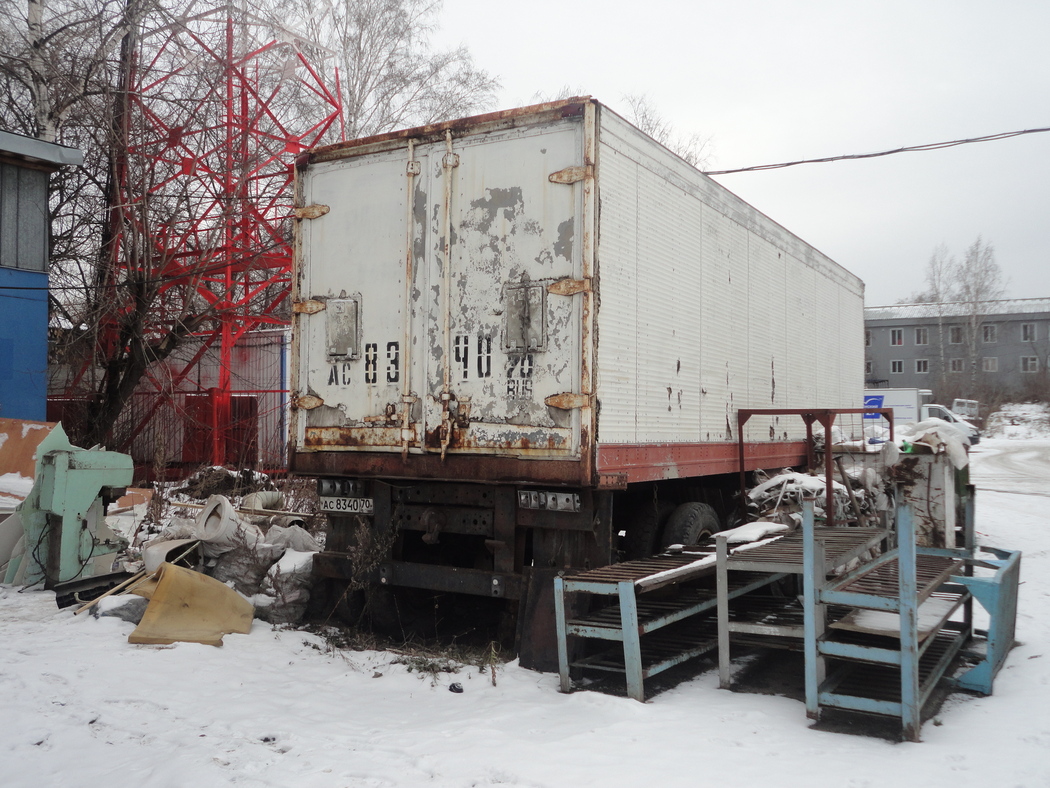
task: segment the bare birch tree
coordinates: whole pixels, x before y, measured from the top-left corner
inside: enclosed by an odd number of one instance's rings
[[[945,244],[939,244],[934,250],[926,265],[926,280],[927,290],[924,300],[934,305],[936,310],[939,355],[938,362],[938,370],[939,390],[944,392],[947,382],[947,371],[945,331],[945,304],[949,299],[951,273],[957,264]]]
[[[355,138],[415,125],[423,125],[483,111],[491,106],[500,82],[476,66],[465,47],[437,51],[430,41],[439,24],[442,0],[305,0],[291,17],[313,40],[336,53],[333,62],[338,67],[347,138]],[[288,9],[279,6],[269,12],[288,20]]]
[[[940,374],[938,395],[947,399],[947,394],[964,393],[948,385],[946,350],[947,317],[949,313],[963,316],[962,336],[969,372],[969,384],[965,391],[971,396],[984,396],[989,387],[981,385],[980,366],[980,349],[988,302],[1002,299],[1006,288],[1001,269],[996,261],[993,246],[979,237],[968,247],[961,261],[954,258],[944,244],[936,246],[925,268],[925,289],[912,294],[905,302],[929,304],[936,314],[938,337]]]
[[[984,323],[985,302],[1001,299],[1006,291],[1001,269],[996,261],[993,247],[979,236],[967,249],[962,260],[950,271],[951,292],[954,300],[964,305],[966,317],[965,339],[970,369],[971,391],[980,391],[978,366],[979,354],[979,344]]]

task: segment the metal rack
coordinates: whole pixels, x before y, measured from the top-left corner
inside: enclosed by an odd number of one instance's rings
[[[904,737],[919,741],[923,710],[936,686],[976,634],[985,636],[985,652],[970,654],[978,663],[952,683],[990,695],[993,679],[1013,641],[1021,553],[984,548],[996,558],[978,559],[973,545],[972,495],[966,519],[965,547],[957,549],[917,547],[911,507],[902,503],[897,510],[897,546],[841,577],[830,579],[820,570],[828,548],[808,513],[803,525],[804,551],[811,559],[804,577],[806,702],[808,716],[817,720],[825,708],[838,708],[900,718]],[[974,597],[990,612],[992,624],[986,632],[974,631],[972,605]],[[828,627],[827,606],[840,604],[853,612]],[[975,566],[993,570],[992,577],[973,577]]]
[[[628,697],[644,702],[644,680],[685,661],[714,649],[718,643],[712,618],[717,602],[715,591],[697,584],[698,580],[709,577],[714,567],[714,556],[709,552],[698,551],[674,555],[665,555],[612,565],[570,576],[555,578],[555,606],[561,691],[571,692],[570,670],[590,669],[623,674],[626,679]],[[570,618],[567,614],[566,594],[580,593],[613,599],[595,611]],[[569,637],[603,640],[621,644],[586,657],[570,660]],[[751,588],[746,583],[729,591],[733,597],[745,593]]]
[[[730,552],[726,538],[716,535],[717,550],[716,569],[718,605],[719,682],[722,689],[730,686],[730,635],[762,637],[767,645],[785,645],[783,638],[801,642],[804,632],[802,607],[795,597],[763,597],[757,605],[752,597],[731,609],[730,602],[734,597],[727,593],[733,576],[729,573],[747,572],[755,574],[747,590],[754,591],[765,588],[790,575],[809,575],[813,573],[814,555],[805,549],[803,534],[797,532],[792,534]],[[805,511],[810,530],[818,532],[825,549],[824,558],[818,562],[824,574],[838,570],[882,544],[890,533],[886,529],[826,527],[813,529],[813,502],[808,502]]]
[[[1020,566],[1020,552],[975,547],[973,495],[968,496],[962,548],[918,547],[911,507],[902,503],[896,510],[896,529],[815,526],[813,500],[804,501],[802,531],[730,549],[726,537],[715,537],[716,547],[618,564],[555,579],[555,605],[561,690],[572,690],[570,670],[594,669],[624,674],[629,697],[644,702],[644,680],[693,657],[718,648],[720,687],[730,686],[730,643],[773,645],[801,648],[805,656],[806,711],[815,720],[829,707],[899,718],[904,736],[918,741],[923,710],[938,682],[945,679],[958,687],[991,695],[993,680],[1013,644]],[[591,612],[569,617],[566,594],[605,596],[610,602]],[[570,660],[570,638],[596,639],[620,644],[594,654]],[[802,595],[763,593],[790,576],[802,577]],[[972,601],[980,603],[991,616],[987,631],[973,628]],[[961,654],[973,665],[953,678],[946,675]],[[715,575],[715,590],[709,588],[712,571]],[[975,576],[977,568],[991,573]]]

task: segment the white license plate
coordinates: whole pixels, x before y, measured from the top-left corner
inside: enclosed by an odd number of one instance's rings
[[[348,497],[320,497],[320,507],[323,512],[330,512],[369,515],[374,514],[374,499],[370,498]]]

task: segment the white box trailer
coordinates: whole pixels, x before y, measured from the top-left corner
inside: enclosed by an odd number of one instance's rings
[[[704,499],[719,510],[738,470],[736,412],[742,408],[859,408],[863,401],[863,286],[860,280],[592,99],[576,98],[316,148],[297,160],[297,221],[291,467],[297,474],[319,476],[323,501],[333,511],[370,514],[376,529],[399,531],[382,579],[389,584],[523,598],[534,570],[609,563],[621,555],[617,533],[635,534],[634,553],[652,547],[671,508]],[[751,417],[746,437],[746,469],[800,464],[805,427],[798,418]],[[347,540],[336,536],[326,572],[346,576],[336,559]],[[456,565],[456,578],[433,566]]]

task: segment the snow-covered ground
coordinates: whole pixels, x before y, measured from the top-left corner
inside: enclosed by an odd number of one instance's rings
[[[721,691],[711,670],[661,693],[645,704],[596,692],[558,693],[556,676],[505,665],[493,678],[472,668],[433,681],[398,664],[385,652],[332,652],[319,637],[297,631],[278,631],[256,620],[250,635],[226,635],[223,648],[199,645],[139,646],[127,644],[132,623],[55,610],[53,593],[0,588],[0,783],[4,788],[62,786],[364,786],[384,788],[419,786],[656,786],[783,786],[787,788],[1050,787],[1050,435],[1040,438],[987,440],[973,451],[973,477],[979,487],[978,526],[982,543],[1024,550],[1017,646],[997,679],[993,697],[954,694],[923,730],[923,743],[901,743],[812,729],[800,702],[784,697]],[[448,691],[453,680],[464,686],[462,694]]]

